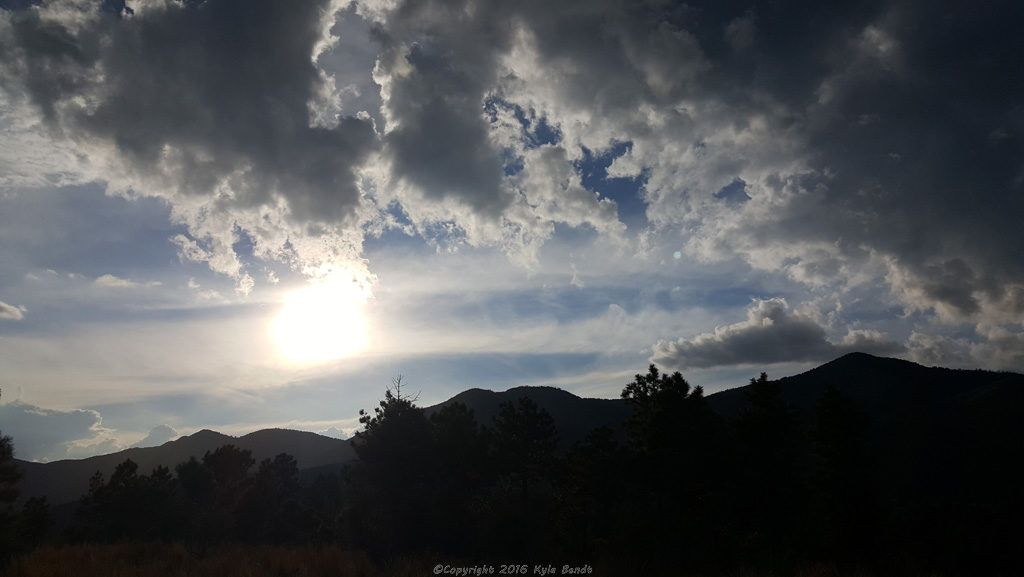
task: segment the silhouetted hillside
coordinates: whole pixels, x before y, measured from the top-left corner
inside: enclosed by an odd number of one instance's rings
[[[926,407],[962,405],[973,421],[980,425],[1012,420],[1024,404],[1024,376],[1019,374],[926,367],[904,360],[877,357],[862,353],[851,353],[804,373],[778,379],[782,400],[803,411],[811,411],[827,387],[833,386],[857,402],[862,409],[882,420],[908,412],[920,412]],[[108,476],[126,458],[136,462],[144,473],[161,464],[172,468],[192,456],[201,457],[205,452],[229,443],[251,451],[257,462],[283,452],[295,456],[306,480],[315,477],[314,471],[336,471],[341,464],[355,458],[349,442],[306,432],[270,428],[236,438],[206,429],[157,447],[132,449],[85,459],[38,463],[18,461],[24,473],[21,499],[47,495],[54,505],[72,501],[85,491],[89,479],[97,470]],[[631,410],[623,400],[584,398],[554,387],[517,387],[501,392],[473,388],[463,392],[442,403],[424,408],[428,416],[453,403],[463,403],[474,412],[478,422],[489,427],[501,404],[528,397],[554,418],[563,450],[586,437],[591,430],[604,426],[620,431]],[[744,401],[749,384],[707,396],[709,407],[727,418],[735,417]]]
[[[28,502],[12,523],[36,531],[27,548],[54,538],[69,543],[112,543],[124,540],[183,542],[194,552],[225,544],[285,544],[332,543],[382,559],[444,554],[453,559],[526,557],[586,559],[620,574],[741,574],[750,567],[768,574],[795,574],[808,565],[864,568],[870,574],[1021,574],[1024,469],[1024,375],[929,368],[905,361],[852,353],[799,375],[771,381],[766,375],[745,386],[704,397],[678,374],[665,374],[653,367],[623,386],[623,399],[585,399],[553,387],[517,387],[501,393],[474,388],[423,410],[396,385],[373,411],[361,414],[357,444],[296,431],[265,430],[236,438],[205,430],[155,448],[133,449],[90,459],[42,464],[24,463],[23,497],[49,495],[60,531],[45,532],[46,506]],[[99,469],[107,478],[89,485],[89,477]],[[201,459],[174,469],[191,455]],[[88,488],[85,499],[70,502]]]
[[[881,416],[917,409],[925,405],[931,406],[959,402],[992,387],[1001,387],[1002,393],[990,392],[990,395],[1008,394],[1012,396],[1014,391],[1024,390],[1024,375],[980,370],[961,370],[923,366],[906,360],[878,357],[863,353],[850,353],[804,373],[777,380],[784,401],[801,410],[811,410],[827,387],[834,387],[857,402],[863,409]],[[748,385],[708,395],[708,402],[716,412],[728,417],[735,416],[742,404]]]
[[[630,409],[622,399],[606,399],[582,398],[564,390],[553,387],[523,386],[499,392],[475,388],[465,391],[439,404],[424,409],[428,417],[442,408],[455,403],[462,403],[472,410],[478,422],[483,425],[490,426],[502,403],[510,402],[515,403],[520,397],[527,397],[552,416],[559,435],[561,448],[569,448],[593,430],[604,425],[618,431],[630,414]]]
[[[972,411],[1013,411],[1024,405],[1017,396],[1024,396],[1024,375],[980,370],[962,370],[923,366],[906,360],[873,356],[865,353],[850,353],[806,372],[777,380],[783,401],[802,411],[812,411],[828,387],[834,387],[852,399],[864,410],[880,418],[950,403],[966,403]],[[604,425],[619,431],[631,412],[624,400],[584,398],[554,387],[532,387],[524,386],[498,392],[476,388],[467,390],[444,402],[425,408],[427,416],[458,401],[473,410],[478,422],[484,425],[490,425],[501,404],[526,396],[553,416],[561,437],[563,449],[582,439],[593,429]],[[749,384],[708,395],[708,405],[725,418],[734,418],[743,404]]]
[[[308,432],[280,429],[266,429],[240,437],[234,437],[205,429],[166,443],[158,447],[132,448],[110,454],[75,460],[63,460],[45,463],[19,461],[18,465],[24,472],[21,488],[21,500],[45,495],[55,505],[74,501],[87,490],[90,477],[98,471],[108,478],[117,465],[129,459],[138,464],[139,471],[147,474],[160,464],[171,469],[192,457],[201,458],[206,452],[231,443],[241,449],[249,449],[257,463],[281,453],[287,453],[296,458],[300,469],[312,469],[345,462],[355,458],[349,441],[330,438]]]

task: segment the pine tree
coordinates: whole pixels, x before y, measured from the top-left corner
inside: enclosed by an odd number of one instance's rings
[[[16,517],[11,505],[16,499],[19,493],[18,484],[21,478],[21,473],[14,460],[14,449],[11,437],[0,434],[0,566],[4,563],[14,551],[16,538],[14,527]]]
[[[362,465],[349,474],[356,480],[356,496],[353,514],[362,527],[356,530],[361,545],[376,553],[388,555],[413,551],[428,544],[425,536],[431,536],[431,482],[433,465],[431,431],[423,410],[415,405],[415,398],[404,394],[401,376],[394,380],[372,415],[361,409],[360,422],[364,427],[351,442]]]
[[[802,457],[806,452],[802,427],[796,411],[783,400],[778,382],[769,380],[764,372],[757,379],[752,378],[745,392],[745,403],[734,425],[738,445],[739,469],[741,474],[738,498],[740,505],[739,516],[746,526],[748,549],[758,562],[774,566],[786,563],[797,551],[801,537],[796,534],[805,525],[802,505],[805,501]]]
[[[18,484],[21,478],[21,472],[14,461],[14,448],[12,440],[9,436],[4,436],[0,431],[0,505],[13,503],[16,499],[19,493]]]

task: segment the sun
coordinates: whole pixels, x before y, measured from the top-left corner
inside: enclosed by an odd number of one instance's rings
[[[367,332],[367,322],[363,312],[366,296],[364,290],[349,278],[331,275],[318,280],[310,286],[290,293],[286,296],[283,309],[273,321],[271,332],[283,355],[294,361],[327,361],[351,356],[365,347],[368,341]]]

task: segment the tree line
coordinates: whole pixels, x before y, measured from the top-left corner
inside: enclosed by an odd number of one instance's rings
[[[97,472],[77,507],[74,524],[58,536],[46,536],[46,503],[38,501],[0,516],[9,553],[18,547],[17,531],[35,531],[33,538],[73,542],[160,541],[185,543],[198,554],[221,544],[334,544],[367,552],[378,559],[441,554],[464,559],[576,560],[637,571],[689,571],[715,573],[751,568],[780,572],[817,562],[889,572],[1001,570],[1020,566],[1020,554],[1013,545],[1021,530],[996,509],[1015,504],[1011,480],[960,482],[966,460],[945,471],[951,477],[925,478],[939,459],[907,464],[905,456],[947,441],[945,437],[915,446],[913,433],[882,440],[868,413],[836,388],[826,388],[812,413],[800,413],[784,402],[778,385],[763,373],[749,383],[741,411],[728,419],[709,408],[701,387],[692,387],[680,373],[664,374],[653,365],[624,387],[621,396],[633,410],[622,431],[601,427],[570,448],[560,451],[557,423],[528,396],[503,404],[491,423],[479,423],[469,407],[455,402],[428,416],[396,381],[372,413],[360,411],[361,430],[351,439],[359,461],[303,485],[295,459],[285,453],[256,464],[249,451],[227,445],[180,464],[143,473],[132,460],[125,461],[107,478]],[[0,442],[0,497],[10,504],[14,478],[8,438]],[[960,439],[939,447],[954,453]],[[884,449],[893,442],[905,449]]]

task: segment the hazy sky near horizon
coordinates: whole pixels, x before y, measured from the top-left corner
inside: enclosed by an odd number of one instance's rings
[[[430,405],[471,387],[557,385],[582,396],[613,397],[652,361],[714,391],[740,384],[761,371],[784,377],[855,350],[932,365],[1024,371],[1024,86],[1021,8],[1013,2],[753,2],[425,0],[247,0],[0,0],[0,428],[29,460],[77,457],[159,442],[206,427],[238,434],[274,425],[348,435],[397,374]]]

